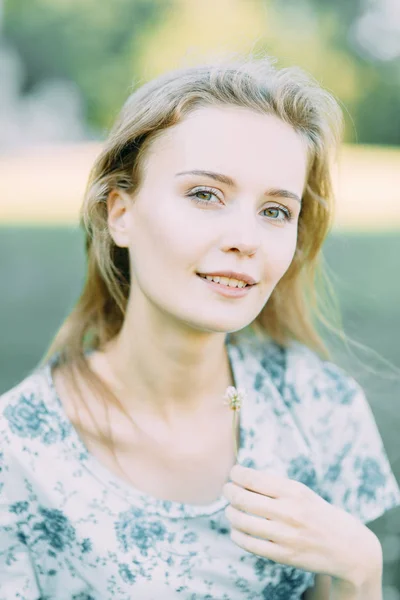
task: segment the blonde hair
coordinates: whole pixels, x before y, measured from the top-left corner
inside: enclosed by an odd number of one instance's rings
[[[278,69],[274,66],[275,60],[265,56],[255,58],[248,56],[180,68],[164,74],[142,85],[128,97],[90,173],[80,215],[80,223],[85,233],[87,261],[86,279],[81,296],[55,336],[42,362],[46,362],[54,353],[59,353],[60,361],[67,365],[73,381],[73,370],[115,402],[121,404],[89,368],[85,356],[86,351],[101,348],[118,333],[123,323],[130,290],[130,270],[128,249],[115,246],[107,225],[107,199],[112,188],[122,188],[132,195],[139,190],[143,176],[145,160],[152,142],[170,127],[178,123],[194,110],[211,105],[245,107],[266,115],[275,115],[293,127],[306,142],[308,150],[308,169],[301,213],[299,218],[297,247],[291,265],[274,290],[265,306],[254,322],[255,329],[260,328],[279,344],[286,347],[293,339],[303,343],[325,358],[329,358],[329,352],[316,329],[314,318],[329,326],[329,319],[323,314],[322,287],[318,288],[316,280],[329,283],[321,262],[321,247],[332,225],[334,203],[331,176],[331,163],[340,144],[343,127],[342,111],[334,97],[303,71],[296,67]]]

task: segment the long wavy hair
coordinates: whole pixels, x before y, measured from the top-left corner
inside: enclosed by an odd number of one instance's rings
[[[42,360],[42,365],[56,352],[66,371],[68,380],[79,390],[78,379],[85,380],[104,398],[106,408],[109,401],[123,409],[118,399],[89,367],[85,355],[88,350],[100,349],[118,333],[123,323],[130,290],[130,269],[128,249],[117,247],[110,234],[107,223],[107,199],[112,189],[122,188],[133,196],[141,185],[147,153],[153,141],[196,109],[209,106],[235,106],[248,108],[266,115],[274,115],[290,125],[306,141],[308,152],[308,168],[301,212],[299,219],[297,246],[292,263],[273,291],[265,306],[253,323],[255,331],[262,329],[276,343],[286,347],[293,339],[304,344],[326,359],[330,353],[316,329],[318,321],[334,330],[331,319],[336,302],[323,262],[321,248],[333,222],[334,201],[331,176],[331,166],[341,142],[343,127],[342,111],[336,99],[310,76],[297,67],[277,68],[275,59],[267,56],[255,57],[248,55],[220,60],[205,64],[177,68],[143,84],[130,95],[123,106],[91,170],[80,213],[80,226],[84,229],[87,263],[86,278],[81,295],[55,336]],[[106,443],[110,443],[110,427],[108,433],[100,436]]]

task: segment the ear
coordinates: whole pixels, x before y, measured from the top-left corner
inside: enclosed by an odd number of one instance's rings
[[[109,193],[107,200],[107,209],[108,213],[107,220],[110,233],[116,245],[120,247],[129,247],[129,231],[130,215],[129,210],[132,201],[129,195],[125,192],[116,188]]]

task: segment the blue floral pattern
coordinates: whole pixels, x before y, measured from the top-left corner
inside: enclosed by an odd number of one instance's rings
[[[134,546],[139,549],[142,556],[147,557],[150,548],[154,548],[158,540],[164,540],[167,532],[165,525],[158,519],[146,519],[146,515],[145,510],[133,508],[119,515],[115,524],[116,536],[120,544],[120,547],[123,552],[129,552]]]
[[[186,600],[299,600],[305,590],[313,585],[316,573],[303,571],[242,550],[230,538],[230,524],[224,514],[228,502],[222,495],[209,505],[191,505],[153,497],[121,480],[90,454],[69,419],[53,385],[51,369],[57,359],[56,355],[44,366],[37,369],[0,399],[0,600],[130,600],[137,597],[142,600],[182,598]],[[261,340],[246,329],[227,338],[227,347],[236,386],[245,388],[249,396],[241,409],[239,463],[254,469],[272,469],[286,477],[302,482],[325,499],[367,523],[400,504],[400,490],[393,474],[371,410],[363,392],[355,380],[335,365],[323,360],[303,345],[295,342],[285,349],[265,337]]]
[[[49,445],[62,440],[67,436],[70,430],[70,425],[64,421],[61,421],[58,415],[55,411],[49,411],[42,400],[35,398],[34,393],[28,392],[27,394],[20,397],[18,403],[6,407],[4,414],[8,421],[11,432],[21,437],[34,439],[39,437],[43,444]]]

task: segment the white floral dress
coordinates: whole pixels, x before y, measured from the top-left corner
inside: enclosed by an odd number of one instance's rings
[[[222,495],[209,505],[182,504],[153,497],[135,488],[102,465],[88,450],[67,416],[53,385],[50,367],[58,360],[56,355],[44,366],[38,367],[20,383],[0,397],[0,600],[180,600],[298,600],[314,582],[315,574],[274,562],[241,549],[230,538],[230,524],[223,511],[229,503]],[[287,351],[267,338],[260,340],[243,330],[227,337],[227,348],[236,387],[244,387],[248,395],[241,411],[239,463],[257,469],[270,469],[289,478],[301,481],[327,500],[367,523],[400,504],[400,490],[393,474],[371,410],[362,390],[353,378],[331,363],[322,360],[303,345],[294,342]]]

